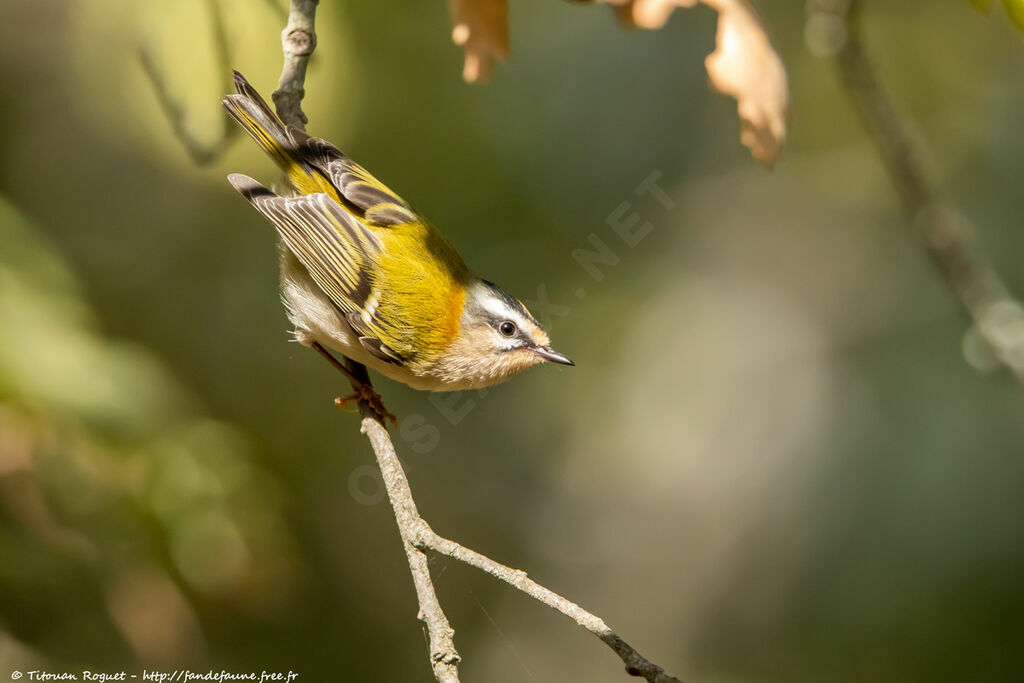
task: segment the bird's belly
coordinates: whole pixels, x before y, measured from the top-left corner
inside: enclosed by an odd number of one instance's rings
[[[434,376],[416,374],[407,367],[384,361],[369,353],[359,341],[358,337],[339,313],[329,298],[312,280],[308,274],[287,250],[283,250],[281,262],[281,291],[289,319],[294,326],[297,341],[308,346],[316,342],[370,368],[390,379],[400,382],[418,390],[433,391],[450,391],[471,388],[476,385],[469,383],[447,381]]]

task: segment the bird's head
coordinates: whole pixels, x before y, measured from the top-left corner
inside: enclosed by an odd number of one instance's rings
[[[446,356],[445,364],[458,373],[472,386],[484,386],[500,382],[527,368],[544,361],[566,365],[575,365],[570,359],[551,348],[549,336],[521,302],[511,297],[496,285],[486,280],[475,280],[467,289],[458,335]]]

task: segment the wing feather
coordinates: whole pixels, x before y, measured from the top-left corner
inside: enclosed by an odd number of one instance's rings
[[[376,236],[325,194],[317,193],[295,197],[280,197],[247,176],[234,174],[228,177],[233,186],[273,223],[285,244],[307,270],[315,282],[342,312],[356,315],[346,317],[367,320],[363,314],[373,291],[371,276],[374,262],[382,247]]]
[[[291,125],[288,129],[288,135],[292,141],[297,155],[312,166],[322,170],[339,194],[341,200],[349,210],[369,223],[381,226],[392,226],[416,222],[423,220],[409,204],[360,165],[349,158],[333,145],[325,140],[311,136]]]
[[[361,209],[365,219],[369,222],[381,225],[398,225],[416,222],[422,220],[416,212],[400,197],[377,179],[360,165],[338,152],[338,157],[333,159],[327,164],[326,169],[333,183],[345,198]]]

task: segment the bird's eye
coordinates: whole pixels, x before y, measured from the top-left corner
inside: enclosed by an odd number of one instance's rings
[[[517,330],[517,326],[511,321],[506,320],[500,323],[498,327],[499,332],[503,335],[507,337],[511,337],[515,334]]]

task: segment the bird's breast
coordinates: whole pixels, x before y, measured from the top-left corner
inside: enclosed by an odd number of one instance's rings
[[[413,234],[387,235],[382,242],[383,247],[379,262],[380,292],[376,315],[384,323],[394,329],[395,337],[389,345],[404,356],[430,362],[446,350],[458,335],[467,290],[468,270],[454,249],[442,240],[440,244],[431,241],[431,235],[421,233],[425,226],[414,232],[411,225],[385,231],[394,234],[405,230]]]

